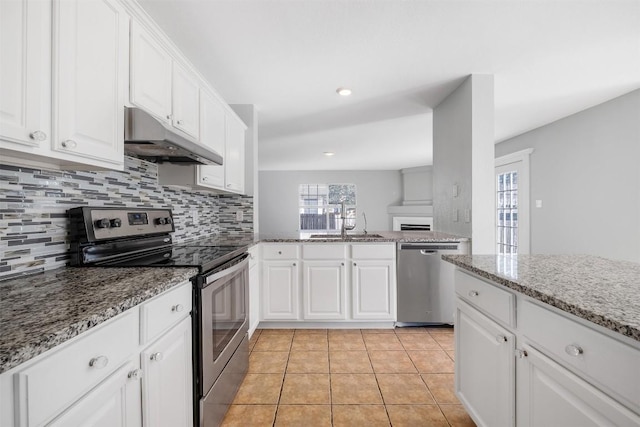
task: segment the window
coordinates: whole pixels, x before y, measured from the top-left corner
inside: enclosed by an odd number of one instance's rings
[[[528,149],[500,157],[496,159],[495,173],[496,177],[496,254],[529,254],[529,156],[534,149]]]
[[[496,241],[498,254],[517,254],[518,242],[518,171],[497,172],[497,232]]]
[[[353,184],[301,184],[299,187],[299,207],[300,231],[303,233],[307,232],[324,233],[336,231],[340,230],[342,226],[341,213],[341,204],[344,200],[345,206],[345,214],[347,225],[355,225],[356,211],[356,186]]]

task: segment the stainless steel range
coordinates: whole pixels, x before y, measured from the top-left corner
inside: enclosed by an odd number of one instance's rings
[[[192,279],[194,292],[193,326],[194,384],[194,418],[196,426],[219,426],[248,370],[248,257],[246,244],[211,238],[179,244],[173,244],[171,233],[175,230],[171,209],[81,207],[70,209],[72,265],[123,267],[149,266],[156,267],[196,267],[200,272]]]

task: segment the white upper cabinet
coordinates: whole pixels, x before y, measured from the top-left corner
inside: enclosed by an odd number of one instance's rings
[[[199,135],[199,87],[198,82],[194,76],[175,62],[173,64],[173,90],[172,103],[173,107],[172,122],[173,126],[198,139]]]
[[[212,95],[205,91],[201,91],[200,96],[200,142],[209,147],[218,153],[223,157],[223,162],[226,162],[225,155],[225,145],[226,135],[225,116],[226,112],[224,106]],[[224,189],[225,183],[225,169],[224,165],[207,165],[197,167],[197,184],[208,187]]]
[[[126,87],[129,17],[115,0],[66,0],[53,2],[54,41],[53,92],[54,106],[53,110],[54,150],[123,165],[124,93]]]
[[[0,5],[0,139],[0,147],[20,149],[21,146],[35,147],[48,145],[51,137],[50,126],[50,74],[45,71],[49,68],[51,51],[50,47],[51,13],[50,4],[42,1],[28,0],[1,0]]]
[[[172,57],[151,34],[134,21],[131,26],[131,56],[130,79],[130,99],[133,104],[146,110],[167,123],[171,122],[172,108]]]
[[[240,193],[244,193],[244,158],[245,134],[246,126],[241,122],[230,115],[226,116],[226,149],[224,161],[225,165],[225,190]]]

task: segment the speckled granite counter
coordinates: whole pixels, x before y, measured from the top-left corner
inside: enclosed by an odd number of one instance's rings
[[[471,255],[444,255],[443,259],[473,273],[567,312],[631,338],[640,341],[640,264],[622,261],[615,261],[589,255],[521,255],[515,256]]]
[[[277,234],[262,234],[256,237],[257,241],[268,243],[300,243],[317,242],[321,243],[326,242],[369,242],[459,242],[468,241],[469,239],[445,233],[432,231],[428,232],[406,232],[384,231],[372,231],[368,233],[372,237],[361,237],[356,240],[345,240],[333,238],[315,238],[311,239],[300,233],[293,233],[289,234],[285,233]],[[375,237],[372,235],[378,235],[383,237]]]
[[[197,268],[77,268],[69,267],[0,282],[0,374],[50,349],[170,288],[187,280],[197,274]]]

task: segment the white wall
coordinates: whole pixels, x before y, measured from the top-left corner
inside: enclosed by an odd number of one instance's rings
[[[531,253],[583,253],[618,259],[640,262],[640,89],[628,94],[503,142],[496,145],[496,157],[527,148],[535,148],[530,159]],[[542,200],[542,208],[535,208],[535,200]]]
[[[363,227],[362,212],[366,213],[368,225],[368,231],[381,231],[390,230],[390,220],[387,214],[387,206],[400,203],[402,193],[401,176],[399,171],[259,171],[260,214],[259,219],[260,233],[264,235],[283,233],[297,233],[299,228],[298,206],[298,193],[300,184],[325,183],[329,184],[352,183],[357,186],[357,225],[356,230],[361,231]]]
[[[472,238],[472,254],[490,254],[495,252],[494,171],[494,122],[493,75],[472,75],[434,109],[433,167],[434,225],[435,230]],[[457,198],[453,196],[454,184],[458,190]],[[466,215],[467,211],[470,217],[467,222]]]

